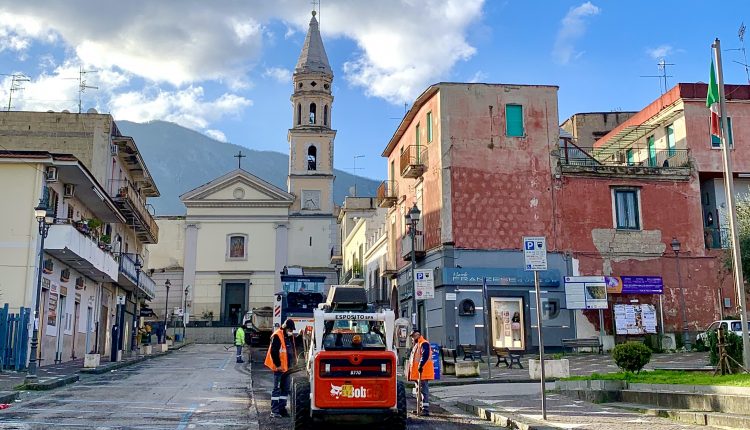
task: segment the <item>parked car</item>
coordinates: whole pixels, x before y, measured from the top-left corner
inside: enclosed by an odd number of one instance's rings
[[[712,323],[703,333],[699,333],[696,337],[696,339],[705,343],[708,339],[708,333],[714,331],[718,330],[720,326],[725,330],[730,330],[740,337],[742,336],[742,329],[740,320],[720,320]],[[748,326],[750,330],[750,322],[748,322]]]

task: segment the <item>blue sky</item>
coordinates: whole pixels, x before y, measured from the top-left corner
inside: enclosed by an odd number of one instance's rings
[[[335,166],[351,171],[354,155],[365,155],[357,160],[358,174],[378,179],[386,176],[385,160],[379,156],[403,114],[405,107],[431,83],[448,81],[559,85],[560,122],[575,112],[622,110],[638,110],[661,94],[660,80],[640,76],[661,74],[656,63],[663,58],[670,64],[668,83],[707,81],[713,38],[722,39],[726,83],[747,83],[741,52],[725,50],[741,47],[737,34],[742,21],[750,25],[750,8],[746,1],[721,1],[721,11],[705,2],[689,1],[633,2],[607,1],[381,0],[377,2],[353,0],[323,0],[320,21],[328,56],[335,73],[333,125],[337,130]],[[25,74],[24,90],[13,91],[13,110],[77,110],[78,68],[97,71],[86,75],[86,84],[100,88],[85,90],[82,106],[112,113],[118,119],[142,122],[161,119],[172,121],[217,138],[256,149],[287,152],[286,131],[291,124],[291,77],[310,17],[311,3],[305,0],[250,1],[234,0],[93,1],[87,0],[16,2],[0,0],[0,74]],[[11,77],[0,75],[0,105],[7,105]]]

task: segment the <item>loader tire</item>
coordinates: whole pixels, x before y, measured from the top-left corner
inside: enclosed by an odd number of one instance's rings
[[[293,380],[291,400],[291,430],[313,430],[313,425],[312,418],[310,412],[310,386],[309,381],[300,378]]]
[[[391,417],[389,428],[393,430],[406,430],[407,426],[407,400],[405,384],[400,381],[397,384],[397,413]]]

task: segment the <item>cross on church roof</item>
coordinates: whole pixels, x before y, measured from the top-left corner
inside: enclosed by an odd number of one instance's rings
[[[235,154],[233,157],[238,159],[238,169],[241,169],[241,162],[242,158],[246,158],[247,156],[242,154],[241,149],[236,156]]]

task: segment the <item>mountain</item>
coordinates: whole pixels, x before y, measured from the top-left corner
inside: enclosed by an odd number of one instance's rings
[[[240,150],[248,157],[242,160],[243,169],[285,190],[288,170],[288,155],[271,151],[259,151],[233,144],[218,141],[200,133],[169,122],[155,121],[144,123],[137,123],[126,121],[117,121],[117,125],[123,134],[134,138],[161,193],[161,197],[149,199],[157,215],[183,215],[186,209],[179,199],[180,195],[212,180],[236,168],[237,159],[232,157]],[[341,204],[355,182],[355,176],[346,172],[334,169],[335,178],[334,187],[334,202]],[[374,196],[378,185],[376,180],[356,176],[357,194],[363,196]]]

